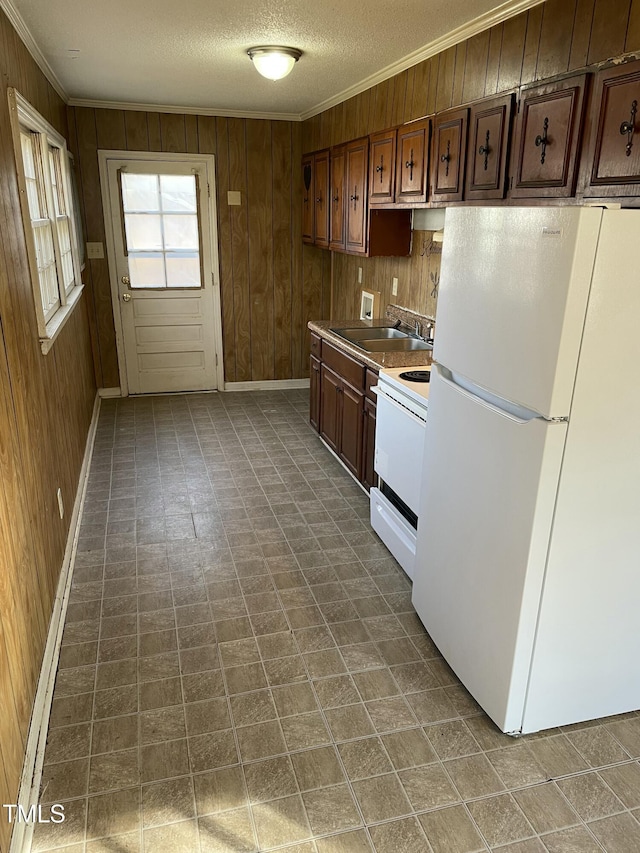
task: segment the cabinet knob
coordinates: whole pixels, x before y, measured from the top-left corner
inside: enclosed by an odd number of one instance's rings
[[[354,202],[353,203],[354,210],[356,210],[357,204],[359,197],[357,193],[357,184],[354,188],[354,194],[350,196],[350,201]]]
[[[626,156],[629,157],[633,146],[633,138],[635,130],[635,122],[638,104],[637,100],[634,100],[631,105],[630,116],[629,120],[621,123],[620,130],[620,135],[627,135]]]
[[[546,154],[546,149],[550,142],[548,135],[549,120],[546,116],[543,123],[543,134],[536,137],[535,142],[536,147],[542,146],[541,151],[541,156],[540,161],[541,165],[544,165]]]
[[[380,158],[380,164],[376,167],[376,171],[380,176],[380,182],[382,185],[383,178],[383,174],[382,174],[384,170],[383,163],[383,155],[381,155]]]

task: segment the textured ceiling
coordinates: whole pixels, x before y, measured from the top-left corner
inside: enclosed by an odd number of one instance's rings
[[[459,27],[504,4],[489,0],[306,0],[112,0],[9,0],[24,22],[49,66],[71,99],[167,106],[196,110],[304,115]],[[305,53],[289,77],[275,83],[259,77],[245,53],[250,46],[271,43],[295,46]],[[535,5],[525,0],[519,6]]]

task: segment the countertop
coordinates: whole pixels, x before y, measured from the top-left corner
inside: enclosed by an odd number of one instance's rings
[[[308,328],[317,335],[375,370],[385,367],[397,367],[430,365],[432,358],[432,350],[423,350],[403,352],[370,353],[363,350],[330,331],[330,327],[344,328],[373,327],[388,327],[394,325],[387,320],[382,319],[369,321],[349,319],[345,320],[321,320],[308,322]]]

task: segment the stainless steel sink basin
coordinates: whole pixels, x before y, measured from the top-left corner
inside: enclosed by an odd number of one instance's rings
[[[425,350],[431,350],[432,346],[425,341],[407,336],[403,339],[379,340],[364,340],[356,343],[357,346],[369,352],[395,352]]]
[[[331,328],[330,330],[361,349],[368,352],[395,352],[425,350],[432,350],[432,345],[418,338],[392,327],[356,327],[354,328]]]
[[[391,327],[374,327],[372,328],[360,327],[354,328],[333,328],[331,331],[348,340],[354,343],[364,340],[395,339],[403,339],[409,337],[406,333]]]

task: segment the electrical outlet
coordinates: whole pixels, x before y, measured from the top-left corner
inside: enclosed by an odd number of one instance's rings
[[[362,267],[358,267],[358,283],[361,284],[363,279],[363,272]]]
[[[61,520],[64,516],[64,509],[62,493],[60,488],[58,488],[57,493],[57,498],[59,510]]]
[[[393,296],[397,296],[398,292],[398,279],[397,277],[393,277],[392,282],[392,294]]]
[[[228,191],[227,196],[228,206],[241,206],[241,191]]]

